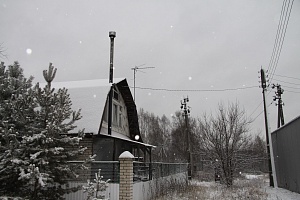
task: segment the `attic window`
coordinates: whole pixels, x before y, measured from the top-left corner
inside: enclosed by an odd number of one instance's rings
[[[119,100],[119,96],[118,92],[114,90],[113,97],[115,100]]]
[[[113,120],[112,120],[114,125],[118,125],[118,105],[114,104],[113,105]]]

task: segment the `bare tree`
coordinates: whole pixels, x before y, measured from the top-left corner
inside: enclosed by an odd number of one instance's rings
[[[172,118],[172,122],[171,137],[171,141],[169,153],[172,160],[172,161],[177,162],[188,162],[188,144],[187,131],[189,131],[190,137],[190,142],[191,154],[195,154],[197,148],[199,148],[199,144],[197,138],[195,138],[196,126],[196,121],[193,117],[189,117],[187,122],[189,126],[186,126],[186,122],[182,112],[179,111],[178,110]]]
[[[245,165],[252,159],[248,156],[247,151],[250,145],[250,138],[245,134],[249,131],[248,126],[250,122],[245,115],[245,111],[240,109],[238,103],[234,104],[230,104],[226,110],[223,104],[219,104],[217,116],[213,117],[212,115],[208,116],[204,114],[203,118],[199,120],[200,133],[199,137],[202,144],[201,148],[204,153],[208,159],[212,160],[216,168],[220,166],[221,173],[221,177],[224,182],[229,188],[233,183],[234,173]]]
[[[262,140],[264,139],[258,135],[253,139],[251,147],[251,153],[253,157],[251,165],[251,168],[253,171],[268,172],[268,160],[267,153],[266,149],[267,149],[266,145],[266,141]]]
[[[3,43],[1,43],[0,46],[0,58],[7,58],[7,55],[5,54],[5,50],[3,46]]]
[[[153,113],[150,113],[141,108],[139,111],[139,124],[141,133],[143,138],[145,142],[156,146],[157,147],[153,149],[152,154],[153,161],[165,161],[169,159],[168,155],[167,154],[169,148],[170,138],[170,134],[171,122],[164,114],[161,118],[157,116]]]
[[[173,117],[172,116],[172,121],[171,140],[171,146],[169,154],[173,162],[188,162],[187,141],[187,135],[185,134],[186,132],[186,127],[184,117],[181,112],[177,111]]]
[[[160,143],[158,147],[158,155],[162,162],[163,161],[169,161],[170,159],[169,155],[168,154],[170,148],[171,136],[170,134],[171,130],[171,121],[164,115],[160,118],[159,123],[160,129],[162,136]]]

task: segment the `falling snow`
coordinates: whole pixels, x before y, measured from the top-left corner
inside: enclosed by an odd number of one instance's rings
[[[32,50],[29,48],[27,48],[26,51],[27,54],[30,55],[32,54]]]

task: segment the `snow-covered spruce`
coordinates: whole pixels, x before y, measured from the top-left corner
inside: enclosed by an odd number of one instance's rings
[[[23,71],[17,62],[7,68],[1,63],[0,67],[0,174],[0,196],[20,196],[31,200],[40,199],[64,199],[63,194],[78,190],[80,188],[69,188],[67,180],[77,177],[76,170],[84,166],[67,162],[77,158],[86,149],[79,146],[80,137],[69,137],[65,134],[77,127],[73,124],[81,118],[80,111],[73,111],[71,108],[72,103],[66,88],[58,89],[51,88],[51,83],[55,77],[56,71],[50,62],[49,70],[44,70],[43,74],[47,84],[43,89],[38,83],[32,88],[32,82],[33,78],[26,79],[23,74]],[[77,134],[82,137],[83,132]]]
[[[96,174],[95,172],[95,177],[94,182],[90,182],[90,180],[87,180],[87,185],[82,187],[84,192],[88,193],[87,194],[87,199],[85,200],[109,200],[105,198],[105,193],[107,186],[108,188],[108,182],[111,180],[109,179],[105,181],[101,179],[103,179],[103,176],[101,176],[101,169],[99,169],[99,170]]]

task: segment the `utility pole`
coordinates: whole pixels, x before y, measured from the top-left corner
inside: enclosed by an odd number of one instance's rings
[[[261,83],[263,98],[264,107],[265,125],[266,133],[267,151],[268,160],[269,172],[270,186],[275,187],[277,187],[277,182],[276,175],[274,158],[272,144],[272,140],[271,135],[269,131],[268,120],[267,108],[266,104],[265,93],[267,86],[266,80],[265,73],[263,69],[260,70],[261,76]]]
[[[284,104],[282,100],[281,95],[282,95],[284,90],[280,87],[282,86],[278,84],[277,85],[273,84],[272,87],[272,89],[277,88],[277,91],[275,92],[276,96],[274,96],[274,101],[278,100],[277,104],[275,105],[278,106],[278,119],[277,128],[281,128],[279,127],[285,124],[284,123],[283,108],[282,107]]]
[[[114,39],[116,36],[116,32],[110,30],[109,35],[111,43],[110,48],[110,62],[109,79],[109,83],[111,83],[112,84],[110,90],[109,94],[108,111],[108,135],[111,135],[112,127],[112,107],[113,89],[113,64],[114,46]]]
[[[191,180],[192,176],[193,161],[191,153],[191,146],[190,135],[189,126],[188,117],[190,113],[190,110],[187,104],[189,102],[189,98],[188,97],[181,100],[181,108],[183,112],[183,116],[185,117],[185,131],[187,147],[186,146],[187,150],[188,154],[187,153],[188,169],[188,179]]]
[[[136,72],[139,71],[144,73],[146,73],[142,71],[139,69],[143,69],[156,68],[154,67],[140,67],[145,65],[146,64],[141,64],[143,65],[135,66],[134,68],[130,68],[134,71],[134,102],[135,100],[135,87],[136,83],[135,85],[136,79]]]

